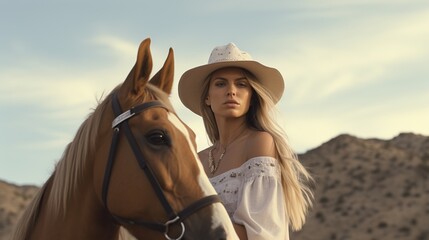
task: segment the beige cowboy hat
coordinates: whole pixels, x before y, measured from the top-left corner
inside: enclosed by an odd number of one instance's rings
[[[233,42],[226,45],[215,47],[210,56],[207,64],[193,68],[185,72],[181,77],[178,84],[178,91],[180,99],[184,105],[196,114],[201,115],[200,110],[200,95],[195,93],[201,93],[203,90],[203,83],[213,71],[226,67],[237,67],[245,69],[252,73],[258,80],[271,94],[275,103],[279,102],[284,90],[284,83],[282,75],[277,69],[266,66],[252,59],[249,53],[240,50]]]

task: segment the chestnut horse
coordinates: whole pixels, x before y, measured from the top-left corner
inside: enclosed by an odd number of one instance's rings
[[[13,240],[44,239],[80,240],[91,239],[119,239],[123,228],[138,239],[238,239],[228,216],[203,170],[196,152],[195,135],[176,115],[168,98],[173,85],[174,65],[173,52],[171,48],[163,67],[151,79],[152,59],[150,51],[150,39],[146,39],[140,44],[136,63],[123,83],[114,89],[96,108],[82,124],[78,130],[74,139],[66,148],[53,173],[25,211],[15,229]]]

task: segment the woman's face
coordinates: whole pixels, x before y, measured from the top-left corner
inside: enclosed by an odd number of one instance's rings
[[[236,118],[244,116],[248,112],[252,95],[252,89],[247,78],[245,76],[243,72],[240,68],[225,68],[214,71],[210,80],[208,95],[206,99],[206,104],[210,106],[214,114],[228,118]]]

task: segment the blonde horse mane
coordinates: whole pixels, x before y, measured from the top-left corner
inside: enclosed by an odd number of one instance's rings
[[[26,209],[21,216],[19,220],[14,229],[14,234],[11,239],[14,240],[23,240],[28,239],[29,230],[31,229],[35,222],[39,213],[41,200],[47,187],[47,186],[52,179],[52,176],[42,187],[37,193]]]
[[[12,240],[22,240],[27,239],[37,219],[39,212],[42,199],[49,183],[52,182],[52,185],[47,203],[50,207],[48,209],[52,217],[57,217],[66,213],[68,202],[80,185],[83,178],[86,167],[88,156],[95,147],[96,141],[101,120],[106,108],[110,107],[109,103],[112,95],[117,92],[121,85],[119,85],[103,100],[98,100],[98,105],[81,125],[78,130],[72,142],[69,143],[65,149],[61,158],[56,165],[54,172],[47,182],[43,186],[36,195],[21,217],[15,228],[14,234]],[[169,110],[173,112],[172,105],[168,99],[168,95],[149,83],[146,86],[144,93],[137,97],[135,100],[141,103],[151,99],[156,99],[162,102]],[[121,238],[127,238],[121,230]]]

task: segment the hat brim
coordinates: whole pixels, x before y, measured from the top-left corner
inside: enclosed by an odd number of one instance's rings
[[[270,93],[275,103],[279,102],[284,90],[284,83],[282,75],[277,69],[266,66],[256,61],[250,60],[246,60],[244,61],[225,61],[208,64],[196,67],[189,70],[184,73],[179,80],[178,89],[179,98],[185,106],[196,114],[201,116],[200,107],[200,94],[203,90],[203,83],[209,75],[216,70],[227,67],[237,67],[245,69],[252,73],[258,80]]]

